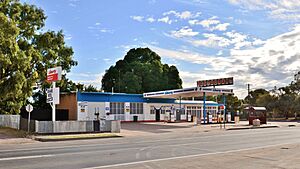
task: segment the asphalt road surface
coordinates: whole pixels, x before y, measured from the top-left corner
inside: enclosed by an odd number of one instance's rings
[[[261,155],[270,160],[272,153],[272,148],[281,147],[280,151],[274,151],[277,155],[274,161],[282,155],[284,148],[289,146],[292,149],[297,149],[298,153],[300,148],[294,145],[300,144],[300,128],[297,127],[293,128],[283,128],[261,129],[212,132],[203,133],[196,132],[173,134],[163,134],[149,137],[145,136],[90,140],[36,143],[17,145],[0,145],[0,168],[8,169],[13,168],[17,169],[54,168],[74,169],[77,168],[189,168],[193,166],[196,168],[231,168],[230,163],[236,162],[238,168],[257,168],[254,163],[246,163],[248,166],[241,167],[238,161],[241,156],[238,154],[243,154],[243,157],[249,155],[249,159],[262,158]],[[260,154],[260,158],[255,156],[255,152],[269,152],[269,154]],[[296,168],[300,162],[291,165]],[[286,154],[292,155],[296,152],[290,152]],[[217,161],[220,159],[227,163]],[[227,160],[233,159],[234,155],[236,160]],[[244,162],[249,161],[244,158]],[[269,168],[277,168],[273,166]],[[264,164],[269,166],[269,163]]]

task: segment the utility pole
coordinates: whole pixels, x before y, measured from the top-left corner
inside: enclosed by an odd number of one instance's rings
[[[250,94],[250,84],[248,82],[247,86],[248,92],[248,97]]]

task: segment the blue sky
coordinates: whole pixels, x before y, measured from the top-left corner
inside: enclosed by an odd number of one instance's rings
[[[67,45],[72,46],[75,52],[74,57],[79,63],[68,75],[71,80],[86,84],[92,84],[100,88],[101,84],[101,78],[105,71],[118,60],[122,58],[130,48],[141,47],[148,47],[160,55],[164,63],[176,65],[183,80],[183,87],[196,86],[196,80],[234,76],[235,80],[234,88],[238,97],[244,97],[247,91],[246,84],[251,83],[253,88],[270,88],[284,86],[291,82],[294,73],[300,69],[300,25],[300,0],[294,0],[158,0],[47,0],[23,0],[27,3],[34,4],[43,9],[48,17],[46,23],[45,30],[64,30]]]

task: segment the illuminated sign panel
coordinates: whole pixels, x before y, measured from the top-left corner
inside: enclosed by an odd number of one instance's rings
[[[197,81],[197,87],[205,87],[214,86],[229,85],[233,85],[233,77],[230,77],[228,78],[213,79],[209,80],[203,80]]]

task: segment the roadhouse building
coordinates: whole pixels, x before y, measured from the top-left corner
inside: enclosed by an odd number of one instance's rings
[[[108,93],[104,92],[77,92],[66,94],[61,94],[60,99],[60,103],[57,107],[60,109],[67,109],[69,113],[69,120],[86,121],[99,119],[116,120],[120,120],[124,122],[141,121],[145,122],[166,121],[170,122],[181,121],[192,121],[193,117],[199,117],[200,115],[201,122],[207,121],[211,123],[217,122],[218,115],[220,112],[219,108],[222,104],[212,101],[203,101],[181,100],[181,95],[179,100],[176,99],[178,95],[186,94],[198,92],[198,88],[190,88],[186,89],[183,89],[164,91],[141,94]],[[207,93],[210,90],[205,89]],[[227,92],[225,91],[217,91],[220,92]]]

